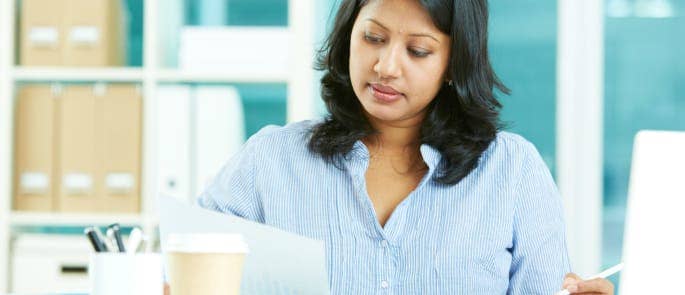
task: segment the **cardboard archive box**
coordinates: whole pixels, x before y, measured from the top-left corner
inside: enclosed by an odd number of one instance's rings
[[[124,64],[125,48],[125,24],[122,9],[121,0],[23,0],[21,7],[21,41],[20,64],[26,66],[120,66]]]
[[[20,64],[26,66],[55,66],[63,64],[63,55],[65,47],[64,24],[64,19],[66,15],[66,0],[23,0],[21,5],[20,24]]]
[[[65,20],[65,29],[66,39],[64,55],[65,66],[119,66],[124,64],[125,49],[124,42],[125,23],[123,19],[121,0],[67,0],[69,8]]]
[[[60,145],[59,145],[61,180],[58,198],[59,211],[68,212],[140,212],[140,184],[142,100],[138,88],[130,85],[97,85],[95,86],[70,86],[65,89],[61,105],[60,128]]]
[[[58,92],[49,85],[31,85],[21,87],[18,92],[18,98],[16,112],[15,152],[14,195],[13,209],[23,211],[50,211],[54,209],[54,198],[56,178],[55,174],[56,164],[54,149],[57,128],[56,123],[57,101]]]
[[[109,85],[104,89],[96,92],[96,123],[97,127],[96,148],[98,161],[96,175],[96,194],[101,200],[102,207],[98,207],[98,211],[117,212],[140,212],[140,189],[142,118],[142,99],[140,90],[135,86],[129,85]]]
[[[59,164],[58,174],[60,179],[58,183],[57,200],[57,209],[64,212],[93,211],[99,205],[95,196],[95,190],[96,152],[95,148],[96,130],[95,98],[92,86],[80,86],[68,86],[64,88],[59,107],[58,123],[60,127],[58,135],[57,153]]]

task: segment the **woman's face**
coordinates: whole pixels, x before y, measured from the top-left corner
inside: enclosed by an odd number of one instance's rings
[[[445,75],[450,53],[450,38],[435,27],[428,12],[415,0],[370,0],[360,11],[355,21],[351,35],[349,69],[353,89],[371,122],[381,122],[398,126],[414,125],[421,122],[425,116],[426,108],[438,92],[445,80]]]

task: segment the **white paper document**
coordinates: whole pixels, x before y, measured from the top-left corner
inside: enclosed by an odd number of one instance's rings
[[[249,247],[249,253],[246,257],[241,290],[241,294],[256,295],[288,295],[292,294],[305,295],[324,295],[329,294],[324,245],[323,241],[308,238],[233,216],[205,209],[198,206],[186,204],[172,197],[162,196],[160,200],[160,235],[162,249],[165,253],[165,243],[169,233],[239,233],[243,235]]]

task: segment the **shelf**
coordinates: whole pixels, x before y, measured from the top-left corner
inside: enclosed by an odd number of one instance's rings
[[[259,67],[250,67],[242,71],[227,67],[213,70],[193,70],[165,67],[160,54],[179,50],[163,41],[167,33],[177,29],[175,24],[160,29],[160,19],[167,17],[168,12],[181,15],[183,11],[169,11],[183,7],[163,5],[161,0],[146,0],[141,7],[143,15],[135,14],[136,22],[142,22],[142,33],[136,41],[142,44],[142,60],[145,65],[136,67],[73,67],[51,66],[24,66],[14,64],[20,51],[17,35],[20,28],[17,15],[19,0],[0,0],[0,143],[0,223],[0,294],[8,294],[11,275],[10,264],[10,241],[14,235],[26,232],[73,232],[77,227],[94,226],[104,226],[117,222],[124,226],[139,226],[154,237],[160,220],[153,209],[134,214],[104,213],[26,212],[12,210],[12,151],[4,146],[13,146],[14,118],[17,88],[24,83],[128,83],[139,84],[145,98],[143,108],[143,147],[141,156],[143,169],[141,176],[141,204],[143,208],[156,208],[155,190],[158,164],[156,160],[157,147],[156,108],[159,102],[154,98],[159,84],[204,84],[267,83],[288,84],[288,118],[292,121],[316,116],[311,106],[313,99],[311,84],[314,78],[311,62],[314,52],[309,44],[314,44],[313,15],[314,0],[288,1],[288,28],[292,36],[293,45],[299,44],[292,55],[292,66],[278,72],[260,73]]]
[[[70,82],[91,81],[95,82],[99,81],[108,82],[137,82],[142,81],[144,75],[142,68],[129,67],[113,68],[83,68],[61,67],[15,67],[12,73],[14,81],[31,82]]]
[[[267,74],[251,73],[240,74],[233,72],[209,71],[186,70],[174,69],[165,69],[157,72],[157,81],[164,83],[287,83],[289,80],[287,73],[275,74],[271,73]]]
[[[115,214],[78,213],[58,213],[60,212],[50,213],[20,212],[12,212],[10,215],[10,224],[13,226],[89,226],[93,225],[102,226],[108,225],[114,223],[118,223],[122,225],[142,225],[146,218],[141,214],[133,214],[129,213]]]

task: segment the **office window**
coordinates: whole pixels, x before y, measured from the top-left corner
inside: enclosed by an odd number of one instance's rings
[[[556,103],[556,70],[557,6],[556,1],[521,0],[517,1],[495,0],[490,2],[490,52],[494,69],[504,83],[512,91],[510,97],[500,94],[499,98],[503,105],[502,119],[508,126],[507,130],[520,134],[534,144],[554,174],[555,169]]]
[[[267,125],[284,125],[286,122],[286,105],[285,98],[287,94],[287,88],[285,84],[237,84],[236,86],[240,94],[243,98],[243,104],[245,123],[245,134],[247,139],[257,132],[263,127]]]
[[[602,266],[608,267],[620,261],[621,256],[628,185],[634,136],[640,129],[685,130],[685,61],[682,56],[685,51],[685,41],[682,37],[685,26],[685,2],[670,0],[606,0],[605,32],[605,87],[604,120],[604,189]],[[618,276],[614,277],[613,281],[618,282]]]
[[[143,1],[131,0],[126,0],[123,4],[126,16],[126,49],[126,65],[139,67],[142,66],[143,30]]]
[[[185,0],[186,14],[185,16],[187,25],[224,25],[247,26],[288,26],[288,0]]]

